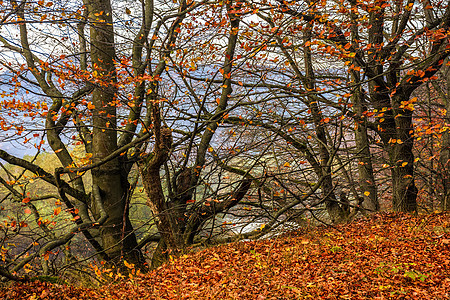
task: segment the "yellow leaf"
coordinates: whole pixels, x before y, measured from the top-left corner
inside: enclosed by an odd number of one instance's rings
[[[370,192],[369,191],[365,191],[364,194],[365,196],[369,196],[370,194]]]
[[[263,230],[265,228],[266,224],[262,224],[260,227],[260,230]]]
[[[404,167],[409,163],[407,162],[403,162],[401,166]]]
[[[27,273],[31,272],[33,267],[33,266],[27,263],[24,267],[24,271]]]
[[[284,165],[284,167],[290,167],[289,161],[288,163],[287,161]]]
[[[135,265],[131,263],[129,263],[125,260],[124,259],[124,264],[127,268],[132,269],[133,269]]]

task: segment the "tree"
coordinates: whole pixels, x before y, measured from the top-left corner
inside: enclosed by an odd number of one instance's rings
[[[62,3],[43,2],[19,4],[13,1],[8,4],[16,9],[17,29],[20,33],[17,42],[14,36],[0,38],[4,48],[21,57],[16,65],[3,62],[13,75],[10,82],[12,88],[10,102],[19,101],[15,95],[21,84],[33,86],[31,93],[51,102],[34,102],[26,107],[25,119],[30,115],[29,110],[45,118],[45,133],[48,143],[62,165],[51,173],[32,161],[22,159],[1,150],[0,157],[8,163],[25,169],[57,188],[57,197],[63,201],[75,225],[64,234],[48,236],[37,251],[20,261],[11,260],[8,264],[14,273],[28,263],[69,242],[78,230],[82,232],[100,258],[110,263],[124,260],[138,264],[144,263],[140,249],[147,243],[156,239],[159,243],[151,265],[156,266],[167,258],[168,250],[177,253],[193,242],[195,237],[208,220],[236,205],[250,188],[251,179],[237,179],[230,184],[223,195],[212,192],[216,199],[204,197],[194,204],[199,185],[211,185],[201,176],[217,128],[229,110],[228,105],[232,90],[230,80],[239,24],[239,3],[218,5],[201,2],[183,2],[169,5],[158,12],[152,1],[145,1],[138,15],[138,32],[126,32],[113,17],[115,12],[109,0],[100,0],[67,7]],[[173,86],[183,82],[185,61],[177,61],[173,54],[178,54],[179,36],[182,29],[196,29],[183,21],[195,18],[193,11],[212,10],[211,22],[216,16],[223,20],[211,26],[227,32],[225,51],[220,72],[223,80],[221,86],[197,102],[198,115],[193,117],[190,109],[183,111],[164,97],[164,86],[174,75]],[[138,173],[148,196],[147,203],[153,214],[149,221],[153,220],[159,232],[158,237],[145,236],[138,242],[129,217],[131,195],[138,182]],[[44,39],[41,48],[52,47],[44,40],[53,38],[31,26],[35,21],[53,35],[60,34],[61,40],[52,51],[43,52],[30,45],[30,39],[36,36]],[[38,196],[26,197],[16,189],[18,183],[2,180],[2,184],[12,192],[8,196],[26,204],[40,200]],[[85,148],[85,158],[81,165],[74,160],[66,141],[69,135]],[[79,40],[75,45],[66,44],[65,27],[69,27],[70,38],[76,36]],[[216,91],[221,91],[215,108],[210,113],[208,106],[215,102]],[[186,121],[196,124],[187,131],[180,130]],[[90,176],[93,188],[87,188],[83,178]],[[174,170],[169,170],[168,160],[173,155]],[[132,14],[131,9],[125,6],[125,16]],[[184,153],[183,159],[177,161],[177,154]],[[140,172],[133,172],[137,163]],[[62,11],[53,6],[61,4]],[[185,44],[186,50],[194,46]],[[175,99],[179,102],[180,96],[175,94]],[[132,22],[123,20],[126,26]],[[183,119],[183,113],[190,117]],[[51,20],[46,26],[45,19]],[[125,40],[122,45],[119,37]]]
[[[347,67],[353,78],[348,84],[359,90],[353,89],[353,95],[358,125],[357,142],[361,151],[366,149],[364,131],[366,119],[363,101],[367,102],[374,110],[376,122],[369,125],[379,137],[388,156],[391,173],[394,211],[416,211],[417,188],[414,182],[414,156],[413,151],[414,141],[413,132],[414,92],[424,81],[436,79],[435,74],[443,64],[445,58],[449,55],[446,31],[449,25],[449,7],[438,2],[428,1],[421,7],[413,1],[405,2],[374,1],[369,3],[354,1],[344,2],[334,5],[324,2],[310,4],[308,11],[303,11],[295,3],[283,3],[279,9],[285,14],[304,21],[307,26],[314,26],[316,34],[315,41],[307,45],[315,45],[316,51],[324,51],[333,58],[337,56]],[[360,171],[371,185],[365,188],[369,194],[375,194],[369,161],[360,161],[369,169]],[[377,206],[375,199],[370,199],[370,207],[376,210]],[[360,76],[365,79],[366,84],[357,79]],[[425,52],[416,51],[417,47],[421,47]],[[324,100],[325,105],[330,105],[330,101]],[[365,152],[364,157],[369,158],[369,153]],[[283,24],[284,19],[280,18],[279,24]],[[290,31],[279,30],[280,34]],[[290,41],[286,36],[285,41]]]
[[[150,126],[157,137],[160,133],[160,122],[157,91],[151,92],[157,85],[158,78],[165,69],[165,61],[172,50],[182,21],[188,9],[195,8],[199,3],[180,3],[178,11],[171,15],[169,11],[157,24],[153,24],[154,12],[153,1],[146,1],[143,7],[140,29],[134,39],[131,58],[133,74],[125,80],[134,85],[135,98],[123,103],[119,92],[125,83],[121,72],[128,72],[126,58],[117,53],[117,32],[114,27],[113,12],[110,1],[101,0],[75,4],[69,7],[62,3],[43,2],[35,3],[10,1],[9,5],[16,11],[17,27],[19,39],[16,43],[2,36],[3,47],[22,56],[24,63],[19,63],[17,72],[6,60],[3,64],[17,74],[12,80],[23,80],[39,88],[50,102],[48,111],[41,113],[45,118],[45,131],[48,142],[63,167],[56,170],[53,175],[34,164],[1,151],[1,158],[11,164],[19,166],[32,172],[37,176],[57,187],[59,195],[73,215],[76,227],[58,239],[49,242],[40,250],[45,252],[68,242],[78,230],[82,232],[103,260],[114,261],[122,257],[137,264],[143,261],[128,215],[130,192],[129,174],[134,161],[121,154],[147,140],[150,136]],[[70,33],[79,36],[78,49],[62,43],[54,49],[60,51],[56,57],[49,52],[43,54],[30,44],[30,38],[39,33],[29,29],[35,20],[40,17],[40,22],[51,18],[48,30],[62,34],[62,41],[67,38],[60,29],[75,23],[76,27],[71,27]],[[70,127],[77,129],[79,141],[85,145],[86,154],[92,157],[92,163],[80,168],[75,163],[69,151],[64,135],[72,131]],[[168,39],[160,45],[157,55],[161,55],[155,71],[146,75],[146,69],[152,67],[154,39],[148,44],[147,39],[152,25],[155,35],[167,24],[172,26],[165,33]],[[123,128],[123,134],[119,135],[117,122],[121,103],[130,107]],[[81,176],[90,169],[92,176],[92,190],[86,190]],[[144,101],[148,106],[146,121],[141,121]],[[61,177],[67,173],[72,183],[68,184]],[[156,142],[156,152],[164,152]],[[89,34],[85,34],[85,26],[89,26]],[[57,5],[62,5],[62,11],[58,11]],[[147,52],[144,59],[144,47]],[[99,229],[99,238],[95,232]]]
[[[223,3],[184,1],[165,3],[144,0],[141,5],[107,0],[92,0],[74,3],[10,0],[4,17],[0,39],[4,52],[2,59],[6,81],[1,122],[4,132],[42,151],[46,141],[61,165],[51,168],[35,159],[24,159],[0,149],[0,158],[9,164],[0,178],[4,191],[3,201],[11,201],[34,213],[34,230],[43,236],[30,256],[9,258],[6,269],[13,272],[40,258],[45,272],[50,272],[46,258],[57,248],[63,249],[80,231],[99,257],[111,265],[117,262],[144,264],[143,248],[150,242],[157,242],[151,265],[156,267],[168,258],[168,253],[179,254],[195,243],[208,243],[260,237],[284,225],[296,228],[310,217],[329,223],[343,222],[356,215],[379,210],[383,184],[375,170],[384,168],[391,170],[393,210],[413,212],[417,210],[414,147],[415,94],[423,83],[433,80],[449,54],[446,31],[450,24],[450,8],[440,2],[428,1],[421,6],[413,2],[376,0],[369,3],[357,1],[299,3],[275,1],[252,3],[231,0]],[[60,199],[70,229],[55,232],[46,220],[45,199]],[[144,222],[149,232],[144,233],[130,217],[138,204],[133,200],[141,188],[147,195],[146,203],[151,214]],[[30,180],[44,181],[52,188],[50,198],[45,198],[26,187]],[[376,147],[382,147],[388,163],[380,167],[374,155]],[[23,219],[23,214],[5,221],[7,232]],[[83,148],[80,160],[74,159],[72,142]],[[12,165],[22,171],[16,173],[8,172]],[[18,116],[24,124],[15,123],[11,116]],[[7,239],[20,238],[14,233]]]
[[[389,157],[389,163],[391,167],[393,190],[393,206],[395,210],[411,212],[417,209],[416,199],[417,195],[417,188],[414,183],[414,160],[413,149],[414,141],[413,134],[414,130],[412,121],[414,108],[411,96],[418,87],[425,81],[433,77],[449,53],[445,36],[439,34],[447,29],[450,23],[450,8],[429,2],[423,4],[421,23],[422,27],[418,30],[408,26],[413,22],[413,11],[417,12],[419,8],[414,6],[414,2],[402,3],[390,3],[386,1],[376,1],[372,4],[360,7],[368,12],[369,22],[368,38],[367,43],[368,54],[365,58],[363,53],[355,48],[350,48],[355,54],[354,64],[364,70],[364,74],[369,80],[368,92],[370,96],[369,100],[378,113],[378,125],[377,132]],[[414,51],[418,41],[430,42],[427,52],[419,56]],[[395,12],[390,28],[387,23],[387,10]],[[341,35],[338,44],[345,47],[343,38]],[[442,14],[438,17],[434,14],[440,10]]]
[[[450,153],[450,139],[448,129],[448,125],[450,122],[450,103],[449,99],[450,91],[450,70],[448,67],[448,60],[447,58],[445,66],[440,69],[440,77],[442,78],[443,84],[438,84],[438,82],[433,82],[431,89],[437,91],[438,94],[444,105],[445,112],[443,120],[443,125],[441,130],[439,130],[439,134],[442,134],[442,138],[439,159],[439,164],[441,188],[440,202],[443,210],[450,210],[450,171],[449,167]]]

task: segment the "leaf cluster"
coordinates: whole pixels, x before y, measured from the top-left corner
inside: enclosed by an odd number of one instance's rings
[[[317,227],[282,235],[272,239],[253,242],[239,242],[212,248],[171,259],[168,263],[149,273],[137,275],[126,280],[105,286],[97,290],[38,282],[18,283],[0,292],[0,297],[8,299],[71,299],[75,296],[79,299],[304,299],[308,298],[329,299],[372,299],[379,297],[386,299],[435,299],[449,296],[450,284],[450,260],[448,256],[450,241],[450,214],[436,214],[417,216],[389,213],[358,220],[349,224],[332,227]]]

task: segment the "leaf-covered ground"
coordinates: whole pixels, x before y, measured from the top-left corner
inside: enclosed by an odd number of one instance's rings
[[[450,214],[438,214],[416,217],[398,214],[385,214],[335,227],[321,227],[302,232],[296,232],[273,239],[253,242],[243,242],[225,245],[183,256],[148,274],[136,276],[127,281],[108,285],[100,289],[86,289],[38,282],[14,285],[0,292],[0,299],[258,299],[423,299],[450,299]]]

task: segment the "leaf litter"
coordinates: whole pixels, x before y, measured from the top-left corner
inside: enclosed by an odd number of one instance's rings
[[[450,299],[450,214],[444,213],[417,216],[395,213],[384,213],[342,225],[326,227],[322,226],[284,234],[273,239],[231,243],[187,254],[171,260],[152,272],[137,275],[130,279],[108,284],[96,289],[46,283],[42,282],[16,283],[6,289],[0,290],[0,299],[227,299],[256,299],[260,300],[281,299]]]

